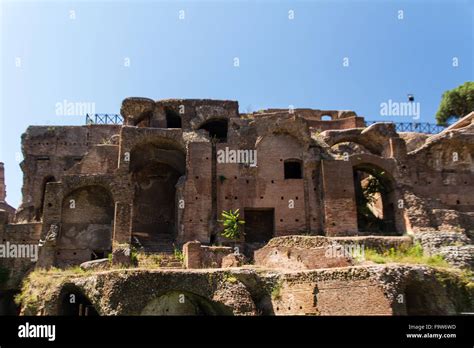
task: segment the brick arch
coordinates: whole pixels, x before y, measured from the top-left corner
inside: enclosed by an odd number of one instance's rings
[[[287,135],[292,137],[297,142],[306,150],[314,143],[308,130],[308,126],[306,120],[301,117],[295,116],[294,118],[286,119],[276,119],[269,127],[258,129],[259,136],[256,141],[255,146],[256,147],[267,137],[282,135]]]
[[[182,175],[184,175],[186,170],[186,155],[178,146],[174,146],[171,144],[162,144],[152,141],[150,142],[141,142],[133,147],[130,152],[130,157],[129,172],[133,172],[139,170],[144,163],[156,162],[163,163],[170,166],[176,170]]]
[[[222,142],[227,142],[228,135],[229,129],[229,118],[212,116],[199,123],[197,129],[203,129],[207,131],[209,135],[209,138],[213,138],[212,137],[211,133],[218,135],[218,139]]]
[[[143,128],[129,127],[122,127],[120,148],[119,155],[119,166],[118,173],[127,175],[129,171],[130,157],[133,150],[143,146],[152,146],[166,150],[175,150],[185,154],[187,153],[187,145],[183,138],[183,134],[182,129]]]
[[[169,248],[178,234],[178,222],[177,193],[176,186],[180,177],[186,174],[186,156],[177,143],[157,136],[152,136],[139,142],[131,149],[129,166],[128,167],[131,186],[133,193],[131,197],[133,202],[132,225],[131,229],[133,236],[146,248]]]
[[[307,144],[300,138],[295,134],[291,132],[276,132],[274,133],[270,133],[264,134],[258,137],[255,143],[255,147],[256,149],[270,139],[273,138],[281,136],[286,136],[290,138],[295,142],[293,143],[297,143],[303,152],[307,148]]]
[[[101,307],[96,304],[94,304],[92,300],[86,295],[83,289],[75,284],[71,283],[65,283],[62,287],[59,293],[58,298],[56,302],[56,311],[58,315],[67,316],[95,316],[100,315],[97,309]]]
[[[373,154],[379,156],[381,156],[385,144],[375,143],[369,139],[358,134],[346,134],[340,137],[335,137],[331,139],[326,141],[326,142],[331,148],[336,145],[347,142],[351,142],[362,146]]]
[[[167,129],[160,132],[147,132],[151,129],[147,129],[143,131],[146,134],[140,134],[133,139],[123,142],[127,144],[127,148],[131,151],[135,148],[143,145],[150,144],[165,149],[175,149],[185,153],[186,147],[181,136],[183,131],[176,129],[174,132]],[[174,133],[178,132],[179,135]]]
[[[207,297],[202,296],[190,291],[172,290],[160,294],[145,304],[141,311],[141,315],[212,315],[233,315],[233,309],[220,302],[215,301]]]
[[[104,175],[98,175],[96,176],[82,176],[78,177],[74,176],[68,177],[63,177],[62,182],[63,186],[61,199],[65,198],[73,192],[82,188],[90,186],[97,186],[102,188],[108,191],[111,196],[114,203],[119,201],[123,201],[124,197],[128,197],[128,193],[129,189],[122,185],[117,185],[114,180],[114,176]]]
[[[398,177],[396,163],[392,160],[385,159],[378,156],[368,154],[350,155],[350,159],[353,170],[354,180],[354,190],[357,202],[361,194],[361,186],[359,179],[363,173],[369,174],[378,179],[382,187],[378,197],[378,206],[382,215],[380,217],[380,233],[395,234],[403,234],[405,231],[405,225],[403,217],[403,210],[399,206],[399,201],[402,197],[401,193],[397,184],[396,177]],[[370,232],[368,227],[363,224],[364,219],[361,213],[361,207],[357,205],[358,226],[359,232]]]
[[[322,121],[331,121],[335,119],[332,114],[324,113],[320,115],[319,120]]]
[[[114,222],[114,201],[111,192],[102,185],[95,185],[85,185],[69,190],[67,194],[63,196],[61,207],[61,227],[57,242],[56,253],[56,265],[62,267],[79,264],[83,262],[106,257],[112,248],[112,234]]]
[[[348,157],[352,167],[358,167],[368,169],[372,168],[381,170],[387,173],[389,179],[395,183],[396,183],[396,178],[398,178],[398,171],[396,161],[393,159],[389,159],[381,157],[376,155],[370,154],[355,154]]]

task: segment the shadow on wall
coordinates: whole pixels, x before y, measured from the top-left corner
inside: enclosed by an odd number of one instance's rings
[[[59,315],[68,316],[97,316],[99,315],[95,308],[89,299],[83,293],[79,288],[74,285],[69,284],[64,286],[60,296],[60,307],[58,313]]]
[[[395,220],[396,216],[395,210],[396,204],[396,198],[394,190],[394,185],[388,173],[373,165],[368,164],[364,164],[353,167],[355,196],[357,207],[357,220],[359,232],[364,232],[389,235],[397,235],[398,233]]]
[[[0,316],[15,316],[19,315],[20,311],[20,309],[16,304],[14,300],[15,295],[19,292],[18,291],[12,290],[8,290],[6,291],[0,291]]]
[[[412,316],[429,315],[452,315],[456,314],[456,310],[450,300],[452,299],[446,294],[446,290],[438,284],[431,285],[420,282],[411,282],[406,286],[404,294],[405,296],[405,303],[406,315]]]
[[[226,315],[233,315],[232,310],[228,307],[221,303],[215,302],[198,295],[189,292],[177,291],[170,291],[149,302],[144,308],[140,315],[168,316],[167,315],[205,316]]]

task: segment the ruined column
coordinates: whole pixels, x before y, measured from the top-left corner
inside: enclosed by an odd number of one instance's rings
[[[345,236],[356,235],[358,230],[357,219],[357,211],[353,178],[352,166],[350,162],[340,160],[332,161],[322,160],[322,178],[324,194],[325,236]]]
[[[115,207],[114,227],[113,238],[113,242],[119,244],[128,244],[131,242],[132,224],[132,205],[128,203],[116,202]]]

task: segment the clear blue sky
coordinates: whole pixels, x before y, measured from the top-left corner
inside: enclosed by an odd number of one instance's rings
[[[421,122],[433,122],[442,92],[473,79],[473,1],[466,0],[352,1],[138,1],[1,1],[1,20],[0,161],[6,162],[7,200],[14,206],[20,204],[22,176],[16,154],[21,152],[20,137],[28,125],[84,125],[84,115],[58,116],[55,112],[56,104],[65,100],[73,102],[94,102],[98,113],[119,112],[121,101],[127,96],[141,96],[155,99],[170,98],[205,98],[238,100],[241,111],[275,107],[300,107],[353,110],[371,120],[380,120],[380,104],[389,100],[405,101],[407,93],[413,93],[421,106]],[[453,57],[458,57],[459,65],[456,69],[452,64]],[[349,57],[349,67],[343,67],[343,57]],[[178,19],[180,9],[185,11],[185,20]],[[233,66],[235,56],[240,59],[240,67]],[[410,121],[411,117],[398,117],[396,121]],[[399,10],[403,10],[404,20],[398,19]],[[126,58],[130,58],[130,67],[123,66]],[[288,18],[290,9],[294,11],[294,20]],[[21,67],[16,66],[17,58],[21,58]],[[75,11],[75,19],[70,19],[71,11]]]

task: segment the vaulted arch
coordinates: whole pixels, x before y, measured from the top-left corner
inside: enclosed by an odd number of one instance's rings
[[[86,261],[106,257],[111,250],[112,233],[114,216],[114,202],[110,191],[104,187],[99,185],[90,185],[77,188],[65,196],[62,202],[61,213],[61,229],[57,244],[56,258],[58,266],[76,265]]]

